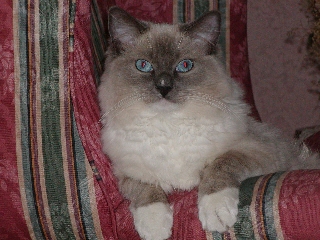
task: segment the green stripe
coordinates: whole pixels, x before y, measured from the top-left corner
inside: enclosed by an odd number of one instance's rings
[[[91,3],[91,16],[95,18],[95,22],[97,26],[97,28],[101,34],[101,36],[103,36],[100,40],[104,47],[104,49],[106,45],[105,30],[102,18],[100,12],[99,6],[98,5],[97,0],[93,0]]]
[[[99,83],[100,77],[103,71],[103,66],[105,55],[106,48],[107,44],[106,39],[106,33],[105,33],[103,24],[99,8],[97,4],[96,0],[93,0],[91,6],[91,33],[94,51],[94,70],[96,82],[97,86]]]
[[[221,32],[218,43],[219,47],[219,58],[220,56],[222,62],[226,64],[226,32],[226,22],[227,18],[226,14],[227,8],[227,1],[225,0],[219,0],[218,3],[218,7],[219,11],[221,14]],[[210,7],[209,0],[195,0],[194,3],[195,18],[198,18],[206,12],[210,10]],[[177,3],[177,17],[178,23],[184,23],[186,18],[185,15],[185,1],[183,0],[178,0]]]
[[[221,234],[218,232],[212,232],[212,236],[214,240],[223,240],[223,234]]]
[[[89,181],[87,174],[85,153],[76,125],[75,117],[72,111],[72,128],[73,152],[75,159],[76,176],[77,182],[77,187],[79,199],[79,203],[81,218],[83,225],[86,237],[86,239],[94,240],[98,239],[96,235],[96,232],[94,228],[94,223],[92,213],[90,198],[90,194],[88,185]],[[74,26],[75,18],[75,12],[76,8],[75,3],[70,2],[70,25]],[[73,49],[73,36],[71,36],[70,41],[71,46]]]
[[[195,19],[199,18],[199,17],[210,10],[210,7],[209,0],[195,0],[194,3],[194,9],[189,9],[192,11],[194,11],[195,15]],[[177,5],[178,3],[177,12],[178,23],[184,23],[186,22],[185,9],[186,5],[185,7],[186,1],[184,0],[178,0]],[[189,0],[188,2],[190,2]]]
[[[207,0],[196,0],[194,1],[195,13],[195,19],[199,18],[200,17],[205,13],[209,11],[210,9],[209,1]]]
[[[46,183],[46,192],[52,221],[57,239],[74,239],[73,231],[69,214],[64,174],[61,140],[60,115],[59,76],[59,60],[58,37],[58,0],[40,1],[40,64],[41,92],[41,107],[42,137],[44,170]]]
[[[59,76],[59,54],[57,32],[58,34],[58,1],[52,2],[40,1],[40,63],[42,118],[42,131],[45,180],[46,180],[46,188],[50,211],[55,233],[57,239],[74,239],[68,208],[63,167],[63,162],[61,142],[60,115]],[[32,226],[36,239],[44,239],[44,237],[35,206],[36,202],[33,187],[33,178],[31,169],[29,133],[29,91],[28,64],[28,45],[28,23],[27,19],[28,13],[26,8],[27,4],[25,0],[19,0],[19,41],[20,73],[20,93],[21,133],[22,161],[23,172],[27,204]],[[90,202],[90,196],[86,172],[84,152],[73,118],[73,135],[77,174],[77,182],[82,220],[84,223],[88,239],[97,239],[94,226]],[[71,16],[75,8],[75,3],[71,7]],[[69,22],[75,21],[72,15]]]
[[[73,132],[74,148],[74,152],[76,160],[77,178],[79,194],[80,198],[81,211],[81,215],[85,230],[87,239],[94,240],[98,239],[94,228],[94,224],[90,200],[90,194],[88,185],[89,181],[87,174],[86,165],[86,161],[85,154],[82,143],[79,136],[74,117],[74,115],[72,120],[73,124]]]
[[[178,20],[177,18],[178,21],[176,22],[181,23],[185,23],[185,5],[184,0],[178,0],[177,12],[177,16]]]
[[[103,63],[105,56],[105,49],[101,43],[101,39],[99,35],[99,31],[98,29],[95,21],[91,21],[91,32],[94,50],[94,65],[95,79],[99,80],[100,77],[102,73],[103,69]],[[96,83],[98,86],[99,82],[99,81],[97,81]]]
[[[254,187],[259,178],[260,177],[255,177],[245,180],[241,185],[239,191],[239,200],[238,209],[239,207],[238,217],[237,221],[234,226],[234,231],[237,238],[238,239],[255,239],[252,224],[251,214],[250,211],[250,207],[254,191]]]
[[[254,187],[259,178],[260,177],[253,177],[255,178],[250,178],[242,182],[239,191],[239,197],[238,212],[237,221],[234,225],[234,230],[233,230],[236,237],[236,239],[248,239],[253,240],[255,239],[252,224],[251,214],[250,211],[250,207],[254,191]],[[229,234],[221,234],[217,232],[213,232],[212,235],[214,240],[220,240],[225,239],[225,237]]]
[[[74,45],[74,27],[76,11],[76,2],[71,0],[69,2],[69,7],[70,9],[69,14],[70,12],[69,21],[70,30],[69,41],[69,48],[72,49],[73,49]]]
[[[221,61],[226,64],[226,54],[227,50],[226,39],[226,27],[227,17],[226,13],[227,9],[227,0],[219,0],[218,5],[219,11],[221,14],[221,31],[218,43],[218,45],[221,47],[219,48],[221,52],[219,55],[221,55]]]
[[[277,235],[276,230],[274,223],[274,219],[273,202],[275,190],[277,183],[279,179],[284,173],[285,172],[278,172],[280,173],[275,173],[269,181],[269,182],[264,194],[264,207],[263,205],[264,210],[264,214],[265,228],[268,239],[277,239]]]
[[[36,239],[45,239],[39,223],[37,210],[35,207],[35,200],[32,176],[30,156],[29,125],[29,89],[28,66],[28,48],[27,44],[28,40],[28,19],[27,21],[28,16],[27,1],[25,0],[19,0],[19,37],[20,79],[20,101],[21,135],[22,164],[25,189],[25,194],[27,201],[27,205],[31,222],[32,227],[35,234]]]

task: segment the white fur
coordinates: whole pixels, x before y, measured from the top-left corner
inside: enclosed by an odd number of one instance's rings
[[[168,193],[173,188],[186,189],[190,189],[199,184],[200,178],[200,172],[206,163],[213,160],[219,155],[227,151],[230,146],[234,145],[239,136],[245,131],[244,125],[240,123],[238,119],[231,118],[220,110],[202,104],[190,103],[185,106],[178,106],[172,103],[159,102],[151,106],[146,106],[143,102],[138,102],[133,105],[120,112],[115,116],[106,119],[107,126],[102,131],[102,136],[104,151],[109,155],[113,162],[115,173],[120,176],[124,175],[147,182],[159,185]],[[164,109],[171,109],[178,108],[173,111],[167,111]]]
[[[171,230],[173,222],[173,214],[171,209],[168,204],[160,203],[162,202],[158,202],[146,206],[140,207],[136,209],[131,209],[134,219],[135,227],[141,237],[146,240],[161,240],[169,238],[171,235]]]
[[[199,218],[202,224],[203,228],[209,231],[217,231],[221,233],[229,229],[228,228],[233,226],[236,221],[238,212],[238,207],[239,197],[238,199],[239,190],[236,188],[228,188],[221,191],[208,195],[203,196],[200,200],[198,205],[199,213]]]

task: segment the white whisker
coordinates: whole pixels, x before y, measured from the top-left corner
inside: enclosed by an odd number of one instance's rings
[[[184,93],[178,100],[177,104],[181,104],[183,105],[186,100],[191,100],[196,101],[219,109],[223,112],[227,113],[229,118],[233,117],[239,120],[242,120],[238,113],[234,112],[230,107],[229,104],[222,100],[200,92],[196,93]],[[107,122],[102,125],[102,128],[106,126],[113,119],[129,107],[135,104],[140,101],[147,99],[148,94],[142,94],[136,92],[124,98],[119,101],[108,111],[102,115],[99,121],[101,123],[108,116]]]
[[[215,107],[228,114],[229,115],[236,117],[238,119],[240,119],[238,115],[233,111],[231,109],[227,104],[220,99],[216,98],[213,97],[207,94],[199,93],[195,93],[197,94],[191,94],[186,96],[187,99],[190,99],[202,102]]]
[[[108,119],[109,122],[111,120],[127,108],[131,106],[137,102],[142,100],[146,98],[146,95],[144,94],[134,93],[122,99],[118,102],[107,112],[102,115],[99,121],[101,123],[103,119],[110,115],[115,114]],[[107,124],[105,124],[100,128],[102,128]]]

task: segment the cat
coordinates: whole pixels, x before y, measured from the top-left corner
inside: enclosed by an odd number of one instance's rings
[[[124,197],[131,201],[130,206],[136,230],[143,239],[149,240],[166,239],[170,237],[173,220],[172,208],[168,204],[166,195],[175,189],[188,190],[198,187],[198,206],[199,218],[205,230],[224,232],[235,223],[237,215],[238,194],[240,182],[249,177],[280,171],[302,168],[319,168],[318,155],[290,140],[284,139],[278,131],[250,117],[250,107],[243,101],[243,92],[238,84],[228,76],[219,60],[217,42],[220,32],[220,14],[216,11],[208,12],[197,20],[190,23],[173,25],[152,23],[138,20],[118,7],[112,7],[109,11],[109,27],[110,41],[106,56],[105,68],[98,91],[101,113],[102,130],[101,135],[103,150],[111,159],[114,173],[119,180],[119,187]]]

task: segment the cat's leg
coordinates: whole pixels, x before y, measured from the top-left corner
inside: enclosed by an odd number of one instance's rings
[[[133,215],[135,227],[141,237],[146,240],[161,240],[169,238],[171,235],[171,230],[173,222],[173,213],[171,208],[167,201],[167,198],[165,193],[161,187],[150,184],[145,183],[129,178],[123,178],[120,182],[120,186],[121,190],[125,197],[131,201],[130,209]]]
[[[203,228],[210,231],[224,232],[236,222],[238,210],[237,206],[239,199],[238,195],[239,191],[238,189],[240,182],[249,176],[259,174],[261,167],[258,162],[246,155],[238,151],[229,151],[219,157],[213,162],[205,167],[202,173],[199,188],[198,204],[199,212],[199,218],[202,223]]]

